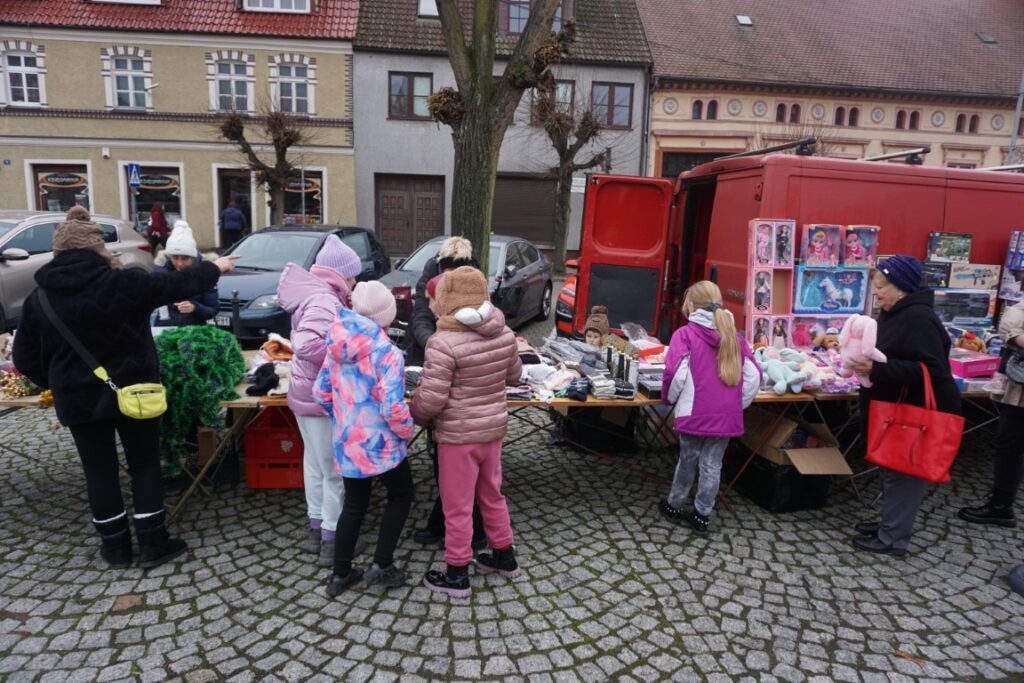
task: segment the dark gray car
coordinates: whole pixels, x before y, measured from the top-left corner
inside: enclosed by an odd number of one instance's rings
[[[492,302],[504,312],[508,326],[514,328],[533,319],[545,319],[549,316],[552,304],[552,263],[535,245],[521,238],[502,235],[491,235],[488,263],[488,276]],[[379,279],[391,289],[398,303],[398,315],[388,333],[395,339],[403,338],[411,314],[414,289],[428,261],[435,257],[446,236],[439,236],[424,243],[405,259],[399,262],[391,273]]]

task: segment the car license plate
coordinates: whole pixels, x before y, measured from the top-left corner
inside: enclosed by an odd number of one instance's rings
[[[215,315],[215,322],[218,327],[231,327],[232,318],[231,314],[225,313],[219,313]]]

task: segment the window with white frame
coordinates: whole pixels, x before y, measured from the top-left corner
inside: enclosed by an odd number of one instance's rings
[[[152,56],[150,51],[135,47],[115,46],[109,49],[101,48],[101,57],[106,88],[106,105],[108,109],[127,109],[151,111],[153,109],[151,93],[152,87]]]
[[[252,11],[283,12],[309,13],[310,9],[310,0],[245,0],[244,9]]]
[[[27,107],[43,107],[47,106],[45,86],[45,53],[44,48],[25,41],[6,40],[0,42],[0,74],[3,82],[0,86],[0,106]]]
[[[282,54],[269,57],[271,94],[275,109],[282,112],[310,116],[315,115],[316,65],[316,59],[299,54]]]
[[[210,111],[235,111],[243,113],[254,113],[255,57],[238,51],[223,50],[206,54],[207,78],[210,90]]]

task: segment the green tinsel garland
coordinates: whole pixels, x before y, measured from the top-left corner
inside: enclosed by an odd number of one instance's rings
[[[181,474],[181,454],[185,441],[193,436],[192,430],[197,425],[215,428],[223,427],[223,419],[220,415],[220,401],[237,398],[236,385],[242,381],[246,372],[246,365],[241,348],[233,335],[209,325],[180,327],[163,332],[155,340],[160,365],[161,379],[167,391],[168,409],[161,418],[161,456],[164,476],[173,477]]]

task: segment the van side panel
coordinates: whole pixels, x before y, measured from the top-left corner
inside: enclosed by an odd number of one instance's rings
[[[978,174],[977,170],[951,172],[945,199],[945,219],[943,231],[973,233],[971,261],[975,263],[1002,265],[1005,261],[1010,231],[1024,229],[1024,178],[1019,174],[1006,174],[986,173],[985,176],[1000,176],[995,180],[978,181],[968,174]]]

